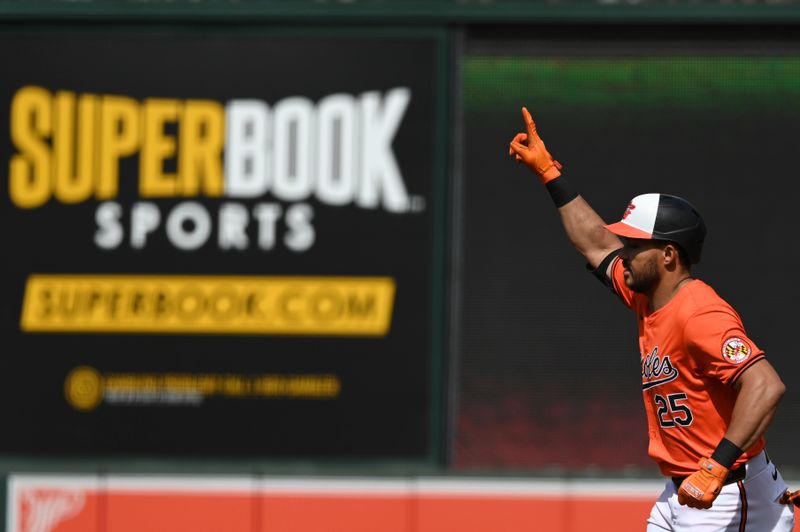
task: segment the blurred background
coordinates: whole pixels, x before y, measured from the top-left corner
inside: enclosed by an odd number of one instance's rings
[[[565,238],[551,201],[533,175],[507,156],[508,140],[524,128],[519,108],[530,108],[545,143],[573,184],[606,220],[618,219],[633,196],[652,191],[687,197],[703,215],[710,232],[696,272],[737,309],[751,338],[765,351],[789,388],[767,436],[767,450],[786,478],[800,485],[800,397],[793,386],[800,374],[792,321],[800,290],[796,277],[795,145],[800,135],[800,7],[795,1],[451,1],[447,0],[43,1],[0,0],[0,150],[2,249],[0,296],[2,437],[0,455],[7,532],[240,531],[639,531],[664,483],[647,454],[646,422],[639,388],[639,358],[634,317],[592,276]]]

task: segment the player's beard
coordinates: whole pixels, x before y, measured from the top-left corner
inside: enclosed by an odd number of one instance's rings
[[[648,294],[652,292],[658,284],[660,280],[658,271],[655,260],[648,261],[635,271],[632,269],[630,264],[626,265],[631,275],[626,280],[627,285],[633,292]]]

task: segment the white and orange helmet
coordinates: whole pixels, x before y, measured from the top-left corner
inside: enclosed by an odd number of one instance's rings
[[[621,221],[604,226],[610,231],[619,236],[627,238],[669,241],[678,244],[686,253],[691,263],[695,264],[699,262],[706,233],[706,226],[699,212],[685,199],[672,195],[656,193],[638,195],[630,201]]]

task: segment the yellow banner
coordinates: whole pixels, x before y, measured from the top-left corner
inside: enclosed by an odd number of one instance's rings
[[[384,336],[390,328],[395,290],[394,278],[387,277],[300,277],[101,275],[31,275],[27,281],[21,318],[21,329],[27,332],[71,332],[287,335]]]

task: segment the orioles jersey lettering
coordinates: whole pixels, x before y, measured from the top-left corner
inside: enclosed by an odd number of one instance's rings
[[[665,476],[683,476],[695,473],[700,458],[711,455],[727,431],[737,394],[733,385],[744,370],[765,357],[764,353],[746,334],[738,313],[707,284],[695,279],[683,286],[665,306],[653,312],[648,311],[648,298],[630,290],[624,282],[622,261],[617,258],[612,266],[611,279],[615,291],[627,306],[637,314],[642,376],[642,392],[648,421],[649,439],[648,452]],[[764,449],[764,438],[760,439],[737,460],[734,469]]]

